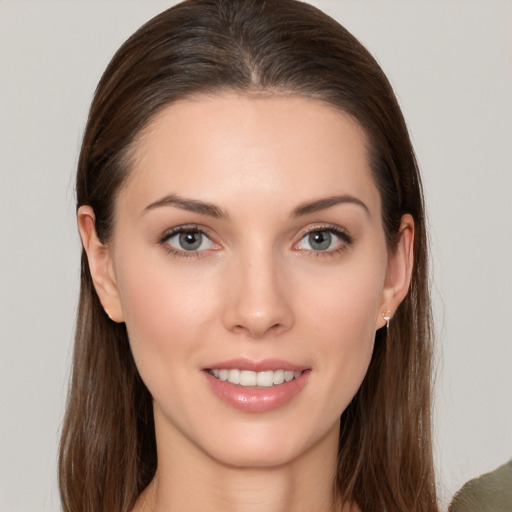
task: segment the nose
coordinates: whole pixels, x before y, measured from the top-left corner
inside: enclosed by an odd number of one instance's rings
[[[294,322],[293,310],[289,299],[292,295],[291,287],[286,275],[286,269],[279,269],[272,254],[258,255],[253,254],[249,257],[240,259],[231,273],[226,284],[225,306],[223,320],[225,327],[232,332],[241,333],[256,339],[271,335],[277,335],[290,329]]]

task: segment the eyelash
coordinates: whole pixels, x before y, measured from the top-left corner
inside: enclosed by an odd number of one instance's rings
[[[159,243],[168,253],[181,258],[194,258],[201,257],[203,251],[189,251],[176,249],[167,243],[171,238],[177,235],[187,233],[198,233],[211,240],[211,237],[206,230],[197,225],[183,225],[166,231],[159,240]]]
[[[302,233],[298,242],[294,244],[293,248],[296,248],[298,244],[308,236],[315,233],[327,232],[332,234],[342,242],[340,247],[321,251],[317,250],[295,249],[300,252],[304,251],[315,257],[328,257],[337,255],[344,251],[354,244],[354,238],[338,226],[332,225],[318,225],[307,229]],[[193,258],[202,257],[204,251],[189,251],[176,249],[167,243],[174,236],[185,233],[197,233],[207,237],[211,242],[211,237],[206,230],[197,225],[184,225],[166,231],[160,238],[158,242],[168,253],[181,258]]]
[[[309,228],[301,234],[300,239],[294,246],[295,247],[308,236],[315,233],[327,232],[332,234],[340,240],[341,246],[334,249],[329,249],[322,251],[304,250],[314,257],[330,257],[335,256],[343,252],[352,246],[354,242],[354,238],[346,231],[335,225],[318,225]]]

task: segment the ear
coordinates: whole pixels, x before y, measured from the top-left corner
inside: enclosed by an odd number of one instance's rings
[[[124,316],[121,305],[111,254],[109,247],[101,243],[97,235],[95,227],[95,215],[93,209],[89,206],[80,206],[77,215],[77,220],[83,246],[86,253],[93,283],[102,305],[106,313],[110,319],[116,322],[124,322]]]
[[[386,321],[383,316],[392,317],[400,304],[406,296],[409,290],[414,261],[414,253],[413,249],[414,241],[414,220],[410,214],[404,214],[401,219],[401,223],[398,236],[398,240],[389,257],[381,304],[376,321],[376,329],[386,326]]]

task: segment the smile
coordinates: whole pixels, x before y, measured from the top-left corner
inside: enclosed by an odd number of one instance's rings
[[[301,371],[286,370],[282,369],[262,371],[259,372],[247,370],[233,369],[212,369],[208,372],[217,379],[221,381],[226,381],[232,384],[244,387],[269,387],[281,385],[286,382],[290,382],[295,379],[299,378],[303,372]]]

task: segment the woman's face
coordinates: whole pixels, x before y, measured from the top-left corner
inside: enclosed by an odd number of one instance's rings
[[[114,320],[125,321],[136,365],[154,400],[155,417],[158,441],[237,466],[268,466],[295,460],[314,446],[336,446],[340,416],[358,390],[370,362],[376,329],[384,325],[383,312],[396,308],[396,278],[403,271],[389,259],[381,219],[381,201],[367,162],[364,131],[349,116],[317,101],[294,97],[253,98],[228,93],[213,97],[198,97],[170,105],[152,122],[136,144],[131,174],[116,201],[114,234],[105,259],[112,285],[99,290],[100,297]]]

